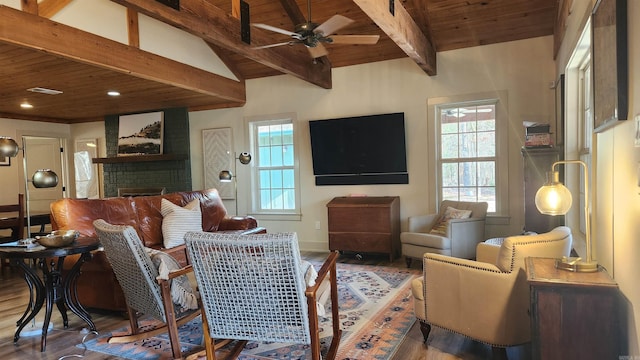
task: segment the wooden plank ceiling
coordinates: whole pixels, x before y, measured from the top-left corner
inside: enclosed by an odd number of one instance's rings
[[[550,35],[554,34],[559,0],[395,0],[396,15],[388,15],[388,0],[311,0],[311,20],[319,24],[337,14],[350,18],[354,23],[340,30],[337,34],[379,35],[380,39],[376,45],[349,45],[327,44],[328,55],[314,61],[301,44],[256,50],[254,46],[288,41],[290,36],[251,27],[252,45],[240,41],[240,20],[236,17],[238,0],[180,0],[180,12],[152,0],[111,0],[129,9],[129,45],[114,42],[54,22],[47,19],[68,4],[69,0],[23,0],[22,11],[0,5],[0,117],[64,123],[73,123],[102,120],[105,115],[149,111],[162,108],[186,106],[193,110],[241,106],[245,103],[244,80],[288,73],[323,88],[331,88],[331,68],[409,57],[425,71],[425,76],[436,75],[435,52]],[[202,37],[241,81],[231,80],[142,51],[137,48],[137,13],[147,15]],[[249,4],[251,22],[266,24],[290,31],[308,15],[307,0],[244,0]],[[59,95],[47,95],[25,91],[35,86],[64,91]],[[116,98],[105,96],[106,90],[117,88],[123,95]],[[35,108],[22,110],[19,105],[23,102],[31,102]]]

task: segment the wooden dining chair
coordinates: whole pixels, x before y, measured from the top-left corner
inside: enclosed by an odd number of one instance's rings
[[[0,243],[4,243],[19,240],[24,238],[25,225],[24,216],[25,218],[24,194],[18,194],[18,204],[0,205],[0,223],[2,229],[11,229],[11,235],[4,236],[0,236]]]
[[[12,230],[10,235],[0,236],[0,243],[4,243],[16,241],[24,238],[25,226],[25,217],[24,194],[18,194],[18,204],[0,205],[0,229]],[[3,271],[4,267],[9,265],[8,260],[4,259],[0,267],[0,271]]]

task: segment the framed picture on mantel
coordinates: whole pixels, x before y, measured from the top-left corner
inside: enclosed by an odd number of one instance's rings
[[[163,153],[163,112],[154,112],[150,113],[145,113],[120,116],[119,121],[118,146],[117,156],[142,155],[155,155]]]
[[[622,120],[626,120],[628,115],[628,66],[627,33],[627,0],[598,0],[593,10],[592,17],[592,48],[594,131],[599,132],[616,124]]]

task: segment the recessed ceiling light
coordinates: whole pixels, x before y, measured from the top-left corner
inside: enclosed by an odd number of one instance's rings
[[[32,107],[34,106],[29,103],[25,102],[20,104],[20,107],[24,109],[29,109],[34,108]]]
[[[109,91],[106,93],[110,96],[120,96],[120,93],[117,91]]]

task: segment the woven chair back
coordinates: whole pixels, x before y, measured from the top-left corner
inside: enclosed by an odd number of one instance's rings
[[[306,285],[301,268],[301,260],[296,233],[281,233],[246,235],[239,235],[199,232],[188,232],[185,236],[187,250],[192,264],[210,331],[211,338],[277,342],[282,343],[310,344],[309,317],[305,293]]]
[[[128,305],[137,311],[166,323],[166,318],[159,286],[155,280],[158,275],[158,271],[147,254],[135,230],[130,226],[112,225],[100,219],[93,222],[97,234],[124,294]]]

